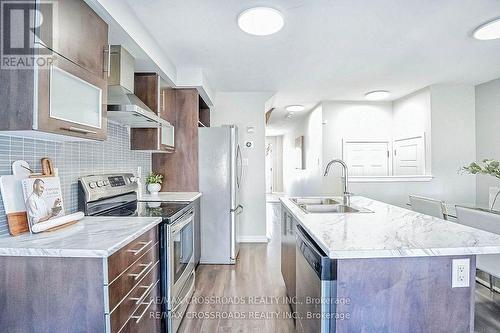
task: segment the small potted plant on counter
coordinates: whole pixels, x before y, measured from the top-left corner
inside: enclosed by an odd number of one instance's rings
[[[146,180],[147,188],[151,195],[158,195],[159,192],[161,188],[161,185],[163,181],[163,175],[158,174],[151,172],[153,173],[150,173]]]
[[[475,162],[473,162],[467,166],[466,166],[461,169],[465,172],[476,175],[477,174],[483,174],[492,176],[500,180],[500,162],[496,160],[492,159],[484,159],[481,165]],[[500,194],[500,187],[490,187],[490,211],[493,211],[495,207],[495,204]]]

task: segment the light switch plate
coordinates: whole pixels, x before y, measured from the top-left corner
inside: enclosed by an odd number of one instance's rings
[[[470,259],[452,259],[452,288],[456,288],[469,287],[470,285]]]

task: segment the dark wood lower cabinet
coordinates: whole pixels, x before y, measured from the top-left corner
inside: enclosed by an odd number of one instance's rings
[[[22,333],[42,332],[59,333],[75,332],[140,333],[144,332],[153,333],[161,331],[161,306],[158,228],[156,227],[128,244],[108,258],[69,258],[47,257],[0,257],[0,331]]]
[[[5,332],[30,333],[39,332],[105,332],[103,282],[103,259],[87,258],[16,257],[0,257],[0,331]]]
[[[295,245],[296,241],[295,234],[295,230],[296,222],[286,208],[282,205],[281,220],[281,272],[285,284],[287,296],[292,300],[296,295],[296,249]],[[296,305],[294,301],[290,302],[293,311],[296,309]]]

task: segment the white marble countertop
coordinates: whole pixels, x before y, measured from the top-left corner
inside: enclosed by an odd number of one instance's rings
[[[0,238],[0,256],[36,256],[59,257],[99,257],[104,258],[109,256],[147,231],[159,224],[163,220],[159,217],[150,217],[146,218],[138,217],[84,217],[83,219],[74,224],[52,232],[44,232],[37,234],[30,234],[28,233],[13,237]]]
[[[307,214],[298,207],[288,198],[280,198],[281,202],[287,207],[300,224],[326,253],[332,259],[373,258],[402,257],[441,256],[483,254],[500,254],[500,235],[493,234],[448,221],[421,214],[405,209],[362,197],[353,196],[351,204],[369,209],[374,213],[320,214]]]
[[[139,196],[138,197],[138,201],[147,201],[152,202],[150,201],[156,202],[160,201],[165,202],[194,202],[197,198],[201,197],[202,193],[198,192],[159,192],[159,195],[152,195],[148,193],[145,193]]]

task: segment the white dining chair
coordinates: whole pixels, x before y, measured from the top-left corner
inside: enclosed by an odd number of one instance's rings
[[[411,208],[413,211],[424,214],[447,220],[446,210],[443,201],[433,199],[420,196],[410,195],[409,197]]]
[[[482,230],[500,235],[500,214],[456,205],[456,208],[458,223]],[[477,255],[476,260],[476,268],[490,275],[490,290],[494,291],[492,277],[500,278],[500,255],[495,254],[493,255]]]

